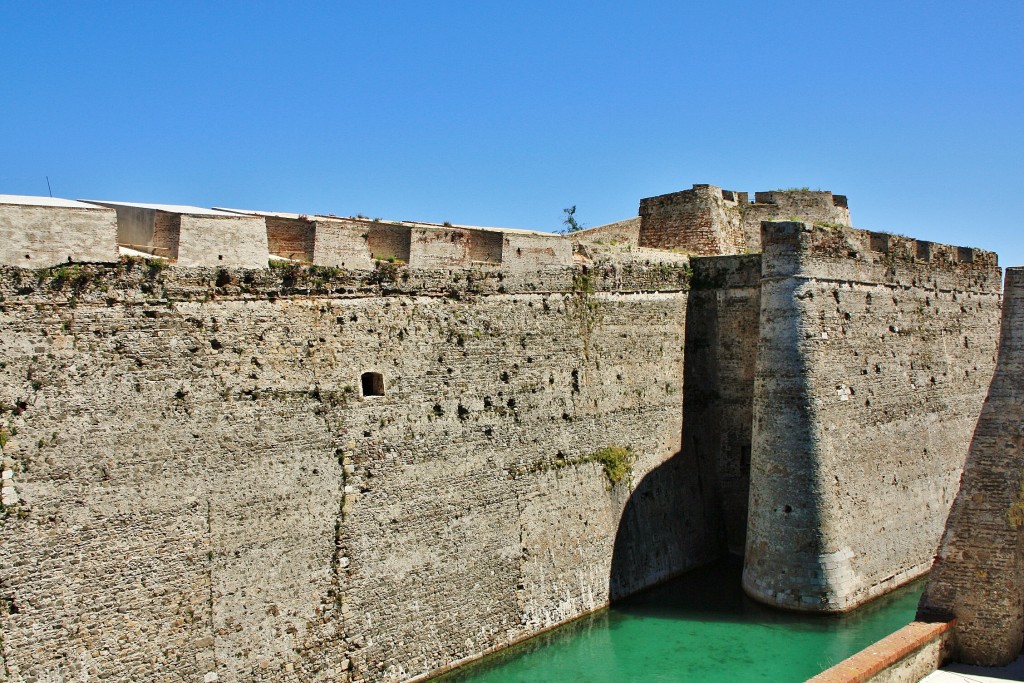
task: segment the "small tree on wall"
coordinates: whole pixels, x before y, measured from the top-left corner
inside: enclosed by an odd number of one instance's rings
[[[583,230],[584,226],[576,220],[575,216],[576,210],[576,206],[575,205],[563,209],[564,218],[562,222],[565,227],[562,231],[562,234],[568,234],[577,232]]]

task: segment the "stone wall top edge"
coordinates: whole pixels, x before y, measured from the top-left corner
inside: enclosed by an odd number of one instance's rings
[[[762,221],[762,243],[765,251],[785,247],[818,256],[852,260],[858,260],[869,254],[881,260],[899,260],[930,263],[939,266],[972,266],[983,269],[998,268],[998,255],[994,252],[973,247],[946,244],[913,238],[893,233],[830,224],[826,225],[795,221]]]
[[[0,265],[0,307],[8,305],[109,303],[155,301],[206,301],[220,297],[241,299],[316,298],[370,298],[386,296],[430,296],[460,300],[468,297],[498,295],[569,295],[655,293],[671,294],[690,290],[691,272],[688,264],[634,263],[621,267],[576,265],[540,271],[511,274],[493,270],[417,269],[386,263],[371,271],[292,264],[271,268],[180,266],[139,258],[128,258],[116,263],[75,263],[39,269]]]
[[[691,264],[693,271],[693,289],[728,289],[758,287],[760,282],[762,257],[761,253],[691,257]]]
[[[644,213],[644,208],[651,205],[665,204],[697,195],[717,196],[725,202],[747,204],[754,206],[775,206],[780,199],[796,197],[810,197],[841,208],[848,208],[847,196],[834,193],[830,190],[813,190],[800,188],[790,189],[779,189],[754,192],[752,200],[748,199],[751,193],[726,189],[712,184],[693,184],[690,189],[671,192],[644,198],[640,202],[641,209],[640,214]]]
[[[217,210],[194,206],[115,201],[86,199],[82,199],[78,202],[113,209],[132,209],[151,212],[187,216],[209,218],[262,218],[262,216]]]
[[[318,214],[277,214],[253,212],[245,215],[250,215],[274,219],[310,223],[337,223],[367,227],[384,226],[414,230],[443,232],[447,231],[462,232],[498,233],[524,238],[564,240],[568,237],[559,233],[519,228],[508,228],[413,221],[404,221],[356,216],[322,215]]]
[[[65,200],[54,198],[39,198],[29,196],[7,195],[0,195],[0,210],[9,207],[24,209],[25,208],[59,212],[80,211],[87,211],[91,213],[116,213],[112,207],[71,200]],[[51,201],[46,203],[47,199]]]
[[[585,242],[601,238],[607,233],[613,233],[624,230],[638,230],[641,220],[639,216],[634,216],[625,219],[597,226],[587,228],[565,235],[573,243]]]

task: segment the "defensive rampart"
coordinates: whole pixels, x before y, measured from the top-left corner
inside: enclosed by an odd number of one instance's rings
[[[28,268],[44,268],[73,261],[93,261],[106,262],[117,260],[115,211],[98,206],[62,199],[0,195],[0,265]]]
[[[264,218],[242,215],[197,207],[99,201],[89,203],[112,208],[117,212],[117,245],[165,258],[182,266],[243,267],[254,268],[264,267],[268,259],[267,231]]]
[[[834,226],[765,224],[765,253],[697,258],[633,244],[637,220],[594,231],[607,243],[526,231],[214,209],[209,224],[185,224],[195,207],[117,204],[124,209],[88,209],[106,217],[98,239],[110,253],[93,263],[66,263],[66,245],[54,267],[0,267],[0,445],[3,455],[0,598],[2,671],[13,681],[100,678],[115,680],[396,681],[434,673],[556,625],[746,545],[748,588],[763,600],[808,609],[845,609],[914,575],[932,554],[966,449],[963,427],[974,421],[992,370],[999,297],[995,255]],[[183,266],[182,247],[205,242],[208,266]],[[228,252],[236,226],[263,235]]]
[[[163,267],[160,263],[129,259],[120,264],[71,266],[38,273],[9,268],[0,273],[0,403],[4,428],[5,514],[0,551],[4,665],[12,680],[77,680],[86,675],[118,680],[267,680],[400,680],[451,665],[608,603],[610,587],[624,595],[714,557],[694,459],[681,454],[683,345],[688,268],[666,266],[584,271],[566,268],[522,283],[498,273],[396,268],[364,273],[293,267],[254,270]]]
[[[928,570],[943,520],[955,494],[970,435],[994,368],[1000,297],[1000,274],[993,253],[916,242],[892,235],[790,222],[764,224],[759,346],[754,387],[750,503],[743,586],[753,598],[795,610],[844,611]]]
[[[781,190],[755,193],[755,202],[749,202],[749,193],[730,191],[708,184],[694,184],[692,189],[643,199],[640,204],[639,246],[667,249],[680,249],[696,255],[718,255],[741,254],[761,251],[761,223],[765,221],[802,220],[831,225],[850,226],[850,216],[846,197],[826,191],[803,189]]]
[[[1024,635],[1024,536],[1024,356],[1024,268],[1009,268],[1006,272],[1000,344],[995,373],[972,440],[960,489],[949,515],[937,557],[920,605],[920,618],[956,618],[954,657],[960,661],[988,666],[1009,664],[1019,656]]]

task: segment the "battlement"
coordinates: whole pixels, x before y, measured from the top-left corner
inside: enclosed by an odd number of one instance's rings
[[[884,282],[908,280],[907,284],[922,284],[927,280],[940,285],[951,277],[961,280],[957,287],[998,293],[1000,286],[1000,274],[997,255],[993,252],[975,248],[943,244],[887,233],[834,225],[827,226],[795,221],[766,222],[761,225],[763,249],[766,255],[764,276],[769,277],[796,275],[812,267],[817,274],[828,274],[837,279],[856,279],[858,273],[869,270],[873,279]]]
[[[749,193],[723,189],[710,184],[695,184],[688,190],[642,199],[639,211],[641,222],[639,237],[639,246],[682,250],[698,255],[721,255],[761,251],[760,223],[767,220],[793,219],[841,225],[851,225],[847,197],[826,191],[799,189],[756,192],[753,203],[749,201]]]
[[[1001,291],[1000,271],[995,253],[848,227],[797,221],[762,222],[760,341],[755,380],[744,588],[755,599],[794,610],[846,611],[929,570],[941,519],[919,503],[926,498],[934,509],[948,509],[967,450],[970,431],[991,376]]]
[[[572,244],[560,235],[532,231],[334,216],[316,216],[235,209],[93,200],[80,201],[0,195],[0,264],[41,269],[66,262],[116,262],[120,254],[153,258],[184,266],[267,268],[270,260],[282,260],[303,264],[371,271],[382,261],[415,269],[473,269],[533,272],[572,266]]]
[[[814,205],[824,207],[831,206],[841,208],[848,208],[847,198],[843,195],[834,195],[829,191],[802,189],[792,189],[790,190],[780,190],[761,192],[756,192],[754,203],[781,206],[801,206]],[[745,198],[747,193],[741,193]]]
[[[117,260],[117,222],[114,210],[92,204],[62,199],[10,195],[0,195],[0,264],[29,268],[44,268],[71,261],[107,262]]]
[[[102,201],[89,200],[89,203],[113,208],[117,215],[117,246],[168,259],[180,265],[195,266],[267,267],[268,252],[265,222],[260,218],[191,206]]]

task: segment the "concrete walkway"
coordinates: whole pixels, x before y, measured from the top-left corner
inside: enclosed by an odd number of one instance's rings
[[[1020,656],[1016,661],[1005,667],[982,667],[960,664],[950,664],[922,679],[921,683],[1001,683],[1007,681],[1024,681],[1024,656]]]

